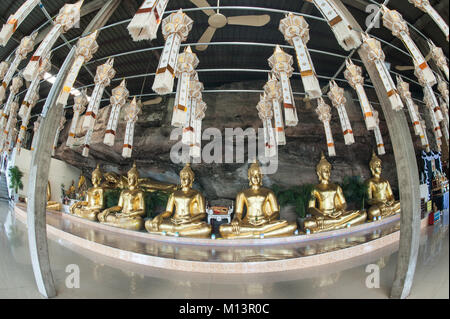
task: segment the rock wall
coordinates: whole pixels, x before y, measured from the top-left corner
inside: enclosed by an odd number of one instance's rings
[[[60,136],[59,146],[56,152],[56,157],[84,170],[88,176],[97,163],[101,163],[103,171],[112,171],[125,174],[132,164],[132,160],[136,160],[141,177],[151,177],[161,181],[178,183],[178,174],[183,165],[173,163],[170,158],[170,151],[177,141],[169,139],[173,128],[170,125],[173,102],[173,97],[164,97],[160,104],[145,106],[136,125],[134,140],[133,158],[124,160],[121,155],[126,123],[123,119],[123,114],[118,126],[115,147],[110,147],[103,144],[104,133],[110,110],[110,106],[100,109],[92,138],[89,159],[81,156],[82,146],[76,146],[71,149],[65,145],[70,125],[70,120]],[[264,184],[269,187],[274,184],[287,187],[308,183],[317,183],[315,168],[322,150],[326,154],[326,142],[323,126],[314,111],[317,102],[305,102],[301,96],[295,96],[299,120],[299,124],[295,127],[286,128],[287,145],[279,147],[279,165],[276,173],[264,176]],[[332,109],[332,130],[335,141],[337,156],[329,159],[333,166],[332,179],[338,183],[346,176],[359,175],[366,179],[371,175],[368,166],[372,151],[376,146],[374,135],[366,130],[361,111],[354,92],[346,91],[348,113],[355,137],[356,143],[347,147],[344,142],[337,111]],[[208,106],[203,124],[203,129],[210,127],[218,128],[224,137],[225,128],[257,128],[262,126],[255,107],[259,99],[259,93],[227,93],[204,93],[204,99]],[[234,199],[237,192],[247,187],[247,163],[223,164],[203,164],[192,164],[196,177],[195,187],[202,191],[208,199],[225,198]],[[394,191],[397,187],[397,178],[393,153],[387,128],[379,105],[374,104],[381,117],[380,127],[384,140],[387,155],[379,156],[383,161],[383,176],[390,181]],[[251,87],[263,87],[263,82],[227,84],[217,89],[245,89]],[[82,117],[78,124],[77,141],[79,145],[83,144],[85,131],[81,129]],[[420,140],[413,135],[416,147],[420,150]],[[376,101],[376,97],[369,96],[370,100]],[[209,141],[203,141],[204,147]],[[431,140],[434,136],[429,134]]]

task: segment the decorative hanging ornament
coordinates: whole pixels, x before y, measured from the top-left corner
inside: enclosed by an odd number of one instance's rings
[[[449,104],[450,106],[449,101],[449,91],[447,83],[440,77],[438,75],[438,85],[437,87],[439,91],[446,102],[448,106]]]
[[[75,97],[74,98],[73,115],[67,141],[66,144],[69,148],[73,146],[75,141],[76,131],[80,115],[86,110],[86,107],[88,103],[87,92],[86,88],[82,90],[81,94]]]
[[[447,126],[448,128],[449,126],[449,121],[448,106],[444,100],[443,101],[442,97],[439,97],[439,101],[441,106],[441,110],[444,116],[444,120]]]
[[[285,18],[280,21],[279,29],[284,36],[286,41],[290,44],[294,46],[296,53],[300,73],[304,88],[306,93],[310,99],[315,99],[321,96],[321,90],[310,54],[306,45],[309,40],[309,26],[305,19],[301,16],[294,15],[290,12]]]
[[[272,69],[272,73],[277,76],[281,83],[283,97],[284,117],[286,126],[296,126],[298,123],[298,117],[291,86],[289,79],[293,73],[293,57],[282,50],[278,44],[275,49],[274,54],[268,59],[269,65]]]
[[[445,22],[444,20],[438,13],[431,5],[428,0],[407,0],[413,5],[429,15],[432,18],[442,31],[446,37],[447,41],[449,41],[449,27]]]
[[[44,59],[43,57],[42,62],[39,67],[38,76],[35,78],[33,80],[28,88],[25,96],[19,111],[18,114],[22,119],[25,117],[31,107],[31,105],[34,98],[39,91],[40,85],[40,81],[44,79],[46,73],[50,71],[51,67],[51,55],[49,53]]]
[[[34,122],[33,129],[33,135],[31,147],[31,151],[33,151],[35,148],[35,144],[37,143],[37,139],[36,138],[40,125],[41,121],[42,121],[42,117],[40,115],[37,120]]]
[[[2,61],[0,64],[0,80],[3,80],[9,68],[9,64],[10,65],[7,61]]]
[[[376,120],[377,125],[373,130],[375,136],[377,147],[377,151],[378,155],[383,155],[385,154],[385,150],[384,143],[381,132],[379,126],[379,115],[377,111],[375,110],[373,110],[375,120]]]
[[[132,153],[133,145],[133,141],[135,126],[136,121],[138,120],[138,116],[141,111],[140,106],[136,102],[136,97],[134,97],[131,103],[126,107],[125,112],[126,112],[125,119],[127,122],[125,135],[122,154],[123,158],[130,158]]]
[[[113,147],[114,145],[116,132],[119,120],[121,108],[126,104],[129,94],[129,92],[126,87],[126,82],[124,78],[119,86],[112,90],[112,95],[110,99],[111,107],[112,105],[110,116],[107,125],[104,139],[103,143],[109,146]]]
[[[193,126],[194,130],[194,143],[192,147],[190,149],[190,155],[194,158],[199,158],[201,157],[202,137],[202,120],[204,119],[207,106],[205,102],[201,100],[197,103],[197,104],[194,117],[194,122]]]
[[[272,102],[268,101],[266,95],[261,95],[260,100],[256,107],[258,111],[258,115],[261,120],[263,124],[264,135],[265,157],[270,158],[277,155],[277,145],[273,131],[272,122],[273,113],[272,108]]]
[[[447,79],[448,81],[449,79],[449,70],[447,60],[444,54],[442,49],[440,47],[436,47],[432,41],[428,39],[429,48],[430,46],[431,54],[432,58],[436,64],[444,73]]]
[[[114,62],[114,58],[109,58],[106,63],[97,67],[96,74],[94,78],[95,86],[91,96],[86,114],[83,122],[82,129],[88,129],[93,128],[95,123],[98,111],[103,94],[106,87],[109,86],[111,81],[114,77],[116,73],[113,67]]]
[[[169,0],[145,0],[132,19],[127,28],[130,34],[134,41],[148,40],[152,40],[156,38],[158,29],[163,15]]]
[[[199,61],[196,54],[192,52],[191,48],[192,47],[188,46],[183,53],[178,56],[178,61],[176,65],[175,75],[176,75],[178,79],[177,88],[174,107],[172,116],[172,120],[171,125],[177,127],[182,127],[185,125],[188,108],[190,90],[189,86],[191,78],[196,74],[195,68],[199,65]]]
[[[96,31],[78,40],[78,41],[75,53],[75,59],[67,76],[62,90],[56,102],[65,106],[66,104],[76,79],[83,64],[91,60],[93,56],[97,51],[99,47],[96,41],[98,34],[98,29]]]
[[[0,101],[4,100],[7,88],[9,84],[21,61],[25,59],[28,54],[33,50],[34,46],[34,42],[37,36],[37,32],[33,32],[31,36],[24,37],[21,41],[19,46],[15,52],[15,57],[8,70],[4,77],[0,87]]]
[[[9,145],[8,143],[10,136],[11,132],[15,127],[17,123],[17,114],[19,107],[18,98],[16,97],[12,103],[11,103],[9,116],[6,124],[4,129],[0,134],[0,153],[4,150],[8,150]]]
[[[273,114],[274,116],[275,134],[277,145],[285,145],[286,141],[283,118],[280,102],[283,96],[282,91],[281,85],[280,83],[273,74],[269,74],[268,80],[264,87],[264,90],[267,101],[268,99],[272,104]]]
[[[15,145],[14,141],[15,142],[16,141],[18,133],[18,130],[15,128],[14,128],[11,133],[8,140],[7,144],[8,148],[7,151],[7,155],[8,157],[12,155],[11,154]]]
[[[330,80],[330,91],[328,92],[328,96],[332,103],[335,108],[337,109],[344,137],[345,145],[350,145],[356,142],[355,141],[352,129],[345,106],[346,102],[346,98],[344,96],[344,90],[338,86],[334,80]]]
[[[339,7],[335,4],[333,0],[306,0],[313,3],[327,21],[337,40],[339,44],[344,50],[349,51],[357,48],[360,46],[361,42],[359,33],[352,29],[350,23],[345,16]]]
[[[335,147],[333,138],[330,124],[331,118],[331,107],[327,104],[324,102],[323,98],[320,97],[318,100],[318,105],[316,109],[316,112],[320,121],[323,123],[325,131],[328,151],[328,155],[331,156],[336,156]]]
[[[411,38],[409,34],[409,30],[406,21],[402,17],[402,15],[395,10],[390,10],[385,6],[381,4],[383,16],[383,25],[391,31],[393,35],[401,40],[404,44],[410,53],[413,60],[414,64],[419,66],[419,67],[423,72],[424,76],[424,80],[432,87],[436,83],[436,79],[431,69],[428,65],[425,59]]]
[[[425,81],[423,72],[416,64],[414,73],[418,79],[420,84],[423,88],[424,97],[424,101],[427,106],[434,114],[434,118],[435,118],[437,122],[441,122],[443,120],[443,116],[440,107],[433,90],[431,86]]]
[[[346,65],[347,67],[344,73],[344,76],[350,85],[357,93],[363,115],[364,117],[367,130],[373,130],[376,126],[376,122],[372,112],[373,108],[370,104],[363,86],[364,80],[362,73],[362,68],[353,64],[352,60],[347,58],[346,61]]]
[[[10,111],[16,95],[21,87],[23,86],[23,80],[20,73],[15,77],[13,78],[12,83],[10,87],[10,93],[8,97],[7,101],[3,109],[1,118],[0,119],[0,132],[4,131],[5,126],[10,115]]]
[[[182,143],[189,146],[190,148],[194,146],[195,140],[194,141],[195,134],[194,127],[195,117],[197,106],[200,101],[202,101],[202,97],[201,93],[204,88],[203,84],[198,79],[198,75],[196,72],[189,82],[189,93],[187,109],[186,113],[185,122],[183,126],[182,139]]]
[[[13,34],[24,20],[38,4],[39,4],[40,0],[26,0],[21,6],[14,14],[9,16],[7,23],[3,25],[2,29],[0,32],[0,46],[6,46],[6,45]]]
[[[421,142],[422,146],[426,149],[426,152],[430,152],[430,147],[428,138],[426,132],[426,125],[425,121],[421,119],[420,122],[420,124],[424,133],[424,134],[420,136],[421,138]]]
[[[26,113],[24,116],[21,116],[22,120],[16,143],[16,149],[19,154],[21,149],[21,148],[25,135],[31,115],[32,108],[33,108],[39,99],[39,96],[38,91],[35,91],[34,95],[30,98]],[[22,106],[21,109],[22,111]]]
[[[181,42],[186,40],[192,28],[193,22],[181,9],[177,12],[173,13],[163,20],[162,25],[162,32],[165,40],[165,44],[159,62],[154,82],[152,88],[158,95],[163,95],[171,93],[173,90],[175,71],[177,64],[180,47]]]
[[[39,66],[43,57],[44,57],[48,54],[60,35],[68,31],[76,24],[80,22],[80,9],[84,0],[80,0],[74,4],[65,4],[61,9],[54,22],[53,26],[31,58],[23,73],[23,75],[26,80],[31,82],[37,75]]]
[[[64,114],[63,114],[60,119],[59,125],[56,132],[52,149],[52,156],[55,156],[55,152],[58,144],[59,137],[61,132],[64,128],[65,122],[66,124],[66,119]]]
[[[421,126],[418,113],[416,111],[415,107],[416,107],[414,102],[413,102],[408,83],[402,80],[402,79],[398,74],[397,77],[397,89],[399,93],[406,105],[409,113],[410,119],[412,123],[414,130],[415,134],[419,136],[423,135],[424,133]]]
[[[385,60],[385,55],[382,49],[379,41],[371,37],[365,33],[361,33],[363,41],[362,47],[366,54],[369,61],[374,64],[379,75],[381,79],[391,105],[391,108],[395,111],[399,111],[404,107],[401,99],[396,89],[395,85],[389,72],[386,67]]]

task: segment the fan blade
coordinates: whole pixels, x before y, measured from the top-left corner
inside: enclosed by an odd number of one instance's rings
[[[200,43],[209,43],[211,40],[214,34],[217,29],[209,26],[198,41]],[[196,50],[201,51],[203,51],[207,49],[208,45],[197,45],[196,48]]]
[[[142,103],[142,106],[151,105],[157,104],[161,103],[162,99],[162,97],[157,97],[157,98],[146,101]]]
[[[190,0],[194,5],[200,8],[209,7],[211,7],[207,1],[205,0]],[[214,10],[210,9],[212,10],[202,10],[206,15],[211,16],[211,15],[215,14]]]
[[[270,22],[270,16],[268,15],[249,15],[247,16],[239,16],[229,17],[227,18],[228,24],[236,25],[240,25],[253,26],[260,27],[265,25]]]
[[[413,70],[416,68],[413,66],[395,66],[395,70],[396,69],[400,71]]]

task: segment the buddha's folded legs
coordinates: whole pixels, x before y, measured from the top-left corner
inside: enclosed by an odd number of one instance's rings
[[[154,234],[161,234],[166,231],[166,235],[175,236],[176,232],[180,236],[185,237],[208,238],[210,237],[212,229],[211,225],[210,225],[205,222],[198,222],[186,224],[182,224],[178,225],[171,222],[170,219],[164,219],[159,226],[159,230],[157,232],[151,228],[150,220],[146,222],[145,226],[148,232]]]
[[[340,229],[348,227],[348,225],[353,226],[361,224],[365,222],[368,214],[364,211],[350,211],[336,218],[333,218],[325,216],[323,220],[319,220],[315,218],[310,218],[306,219],[303,226],[304,230],[309,229],[313,233]]]
[[[117,227],[132,230],[140,230],[144,227],[144,222],[142,218],[138,216],[132,217],[118,217],[114,214],[110,213],[102,222],[103,223]]]
[[[400,201],[395,201],[391,206],[387,206],[384,204],[378,204],[371,206],[368,210],[368,220],[373,220],[374,217],[378,218],[380,216],[383,218],[387,217],[400,213],[401,209],[400,205]]]
[[[75,208],[70,212],[74,215],[78,217],[84,218],[93,221],[97,221],[97,216],[100,211],[101,210],[94,210],[79,208]]]
[[[232,225],[230,224],[221,225],[219,229],[220,233],[223,238],[259,238],[263,233],[265,238],[272,237],[277,237],[288,236],[293,234],[297,228],[296,223],[288,223],[287,221],[283,221],[277,220],[261,226],[245,225],[240,225],[240,233],[234,233]]]

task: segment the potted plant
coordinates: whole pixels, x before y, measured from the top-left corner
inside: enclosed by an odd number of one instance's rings
[[[15,203],[17,202],[19,197],[18,194],[19,189],[23,189],[23,185],[22,180],[23,174],[17,166],[16,166],[9,168],[9,178],[10,182],[9,184],[9,188],[13,190],[13,196],[12,196]]]

